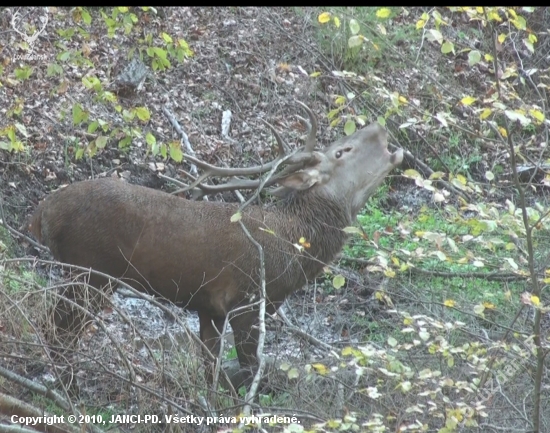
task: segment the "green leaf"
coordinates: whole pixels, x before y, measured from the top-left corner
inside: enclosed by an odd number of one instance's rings
[[[17,122],[16,121],[15,126],[20,133],[26,138],[30,137],[29,136],[29,135],[26,128],[23,124]]]
[[[100,136],[96,138],[95,143],[97,147],[97,148],[104,149],[108,141],[108,137],[104,136]]]
[[[360,35],[354,35],[349,38],[348,43],[349,48],[352,48],[361,46],[363,43],[364,38]]]
[[[167,145],[163,143],[163,144],[160,145],[160,151],[161,155],[165,160],[167,157]]]
[[[346,97],[340,95],[336,97],[335,101],[334,101],[336,105],[340,106],[346,103]],[[336,113],[340,110],[338,109],[334,110],[332,110],[331,113],[334,111],[336,111]],[[329,114],[329,119],[330,117],[330,112]]]
[[[65,51],[57,56],[58,60],[65,61],[67,61],[71,55],[71,52],[69,51]]]
[[[145,107],[136,107],[134,110],[139,119],[144,122],[150,120],[150,114],[149,110]]]
[[[349,27],[351,32],[353,35],[357,35],[359,33],[360,29],[359,23],[355,19],[351,19],[349,23]]]
[[[345,285],[345,277],[341,275],[338,275],[334,277],[332,282],[333,286],[335,289],[339,289]]]
[[[119,141],[118,146],[120,148],[124,148],[130,145],[132,141],[132,137],[130,136],[126,136],[126,137]]]
[[[153,47],[153,51],[156,56],[164,60],[167,60],[167,51],[163,49],[157,47]]]
[[[350,119],[351,120],[347,120],[344,126],[344,131],[347,136],[352,135],[356,130],[356,125],[354,121]]]
[[[15,77],[20,80],[27,80],[31,75],[33,71],[32,67],[26,66],[24,67],[15,69]]]
[[[77,125],[83,122],[88,119],[88,113],[83,110],[82,107],[78,104],[74,104],[72,108],[72,115],[73,125]]]
[[[298,369],[294,368],[290,368],[292,369],[289,369],[287,374],[289,379],[295,379],[299,377],[299,373]]]
[[[152,133],[148,132],[146,135],[146,143],[150,146],[154,146],[156,143],[156,139],[154,135]]]
[[[91,16],[87,10],[83,8],[82,11],[82,18],[85,24],[90,25],[92,20],[91,17]]]
[[[160,148],[159,144],[156,142],[152,145],[151,146],[151,151],[154,156],[157,156],[159,152]]]
[[[443,54],[447,54],[451,52],[454,52],[454,45],[453,43],[449,41],[445,41],[442,45],[441,47],[441,51]]]
[[[88,126],[88,130],[87,128],[88,133],[94,133],[97,129],[99,126],[99,122],[97,121],[92,121]]]
[[[434,29],[430,29],[427,33],[427,36],[430,41],[435,41],[442,45],[443,42],[443,36],[440,31]]]
[[[327,118],[330,120],[334,118],[340,111],[340,109],[335,109],[328,112]]]
[[[345,233],[352,234],[357,234],[362,236],[363,234],[363,232],[358,227],[352,226],[348,226],[342,229]]]
[[[167,33],[163,32],[162,33],[161,35],[162,37],[166,43],[172,43],[173,41],[173,40]]]
[[[130,122],[134,119],[136,112],[135,114],[135,110],[130,111],[125,109],[123,109],[122,114],[123,118],[126,122]]]
[[[49,63],[47,70],[47,76],[50,77],[56,75],[62,75],[63,73],[63,69],[58,64],[54,63],[50,64]]]
[[[474,66],[476,64],[480,62],[481,58],[481,53],[477,50],[472,50],[468,55],[468,62],[470,66]]]
[[[230,219],[230,222],[234,223],[235,222],[241,221],[242,215],[240,211],[232,215]]]
[[[75,155],[75,159],[77,160],[81,159],[83,155],[85,150],[84,147],[79,147],[76,152]]]
[[[169,152],[170,150],[170,156],[173,160],[177,162],[181,162],[183,159],[183,153],[181,149],[181,144],[177,141],[173,141],[175,142],[170,143],[170,147]]]

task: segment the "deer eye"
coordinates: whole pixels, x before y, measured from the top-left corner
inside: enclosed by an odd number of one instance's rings
[[[339,150],[335,153],[335,157],[338,159],[342,156],[343,152],[347,152],[351,151],[352,148],[351,147],[347,147],[347,148],[340,150]]]

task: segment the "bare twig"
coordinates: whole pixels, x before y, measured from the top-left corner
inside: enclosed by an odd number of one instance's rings
[[[167,106],[164,105],[162,108],[163,112],[169,120],[172,125],[176,130],[180,136],[183,143],[188,154],[194,157],[195,153],[190,143],[187,135],[177,120],[174,114],[169,110]],[[198,176],[197,166],[191,162],[190,167],[191,175]]]

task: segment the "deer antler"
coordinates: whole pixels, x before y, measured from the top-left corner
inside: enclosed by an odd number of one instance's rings
[[[43,23],[43,25],[41,29],[36,31],[32,36],[28,36],[27,34],[20,31],[16,28],[15,24],[16,17],[20,14],[17,12],[14,13],[10,22],[11,25],[14,31],[21,35],[25,41],[29,44],[29,47],[33,43],[44,30],[48,22],[49,18],[48,12],[48,8],[46,6],[45,10],[46,12],[45,17],[46,17]]]
[[[262,184],[262,180],[239,179],[234,178],[225,183],[214,185],[207,185],[202,182],[212,176],[225,177],[247,176],[267,173],[276,165],[287,165],[283,170],[263,183],[264,188],[273,185],[286,176],[311,164],[314,158],[312,153],[316,143],[317,125],[317,120],[312,110],[300,101],[296,101],[308,113],[309,121],[299,116],[300,120],[306,125],[308,132],[304,146],[298,149],[293,153],[287,154],[289,147],[274,127],[266,121],[261,121],[269,127],[276,139],[278,156],[272,162],[257,166],[242,168],[228,168],[213,166],[190,155],[184,154],[185,159],[204,170],[203,174],[197,177],[193,176],[185,171],[181,171],[193,181],[190,185],[182,189],[178,189],[174,194],[190,190],[198,187],[203,195],[212,194],[220,192],[242,189],[256,189]]]

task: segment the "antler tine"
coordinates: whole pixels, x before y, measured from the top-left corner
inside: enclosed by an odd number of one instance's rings
[[[299,117],[308,126],[308,135],[305,141],[305,146],[291,153],[287,143],[282,138],[274,126],[264,120],[260,119],[272,132],[276,139],[278,154],[277,158],[263,165],[244,168],[232,168],[218,167],[207,163],[193,156],[184,153],[184,158],[204,170],[202,175],[195,177],[186,172],[183,173],[192,180],[188,186],[175,192],[200,189],[205,194],[209,194],[240,189],[255,189],[261,186],[265,188],[273,185],[289,174],[310,164],[313,157],[312,152],[316,144],[317,120],[312,110],[300,101],[295,101],[308,113],[309,121]],[[260,179],[230,179],[226,183],[215,185],[207,185],[202,182],[210,177],[215,176],[223,177],[257,175],[261,175],[284,163],[286,167],[278,173],[271,176],[264,182]]]
[[[302,119],[308,126],[308,131],[309,129],[308,135],[305,141],[305,152],[313,152],[316,142],[316,138],[317,130],[318,126],[316,117],[312,110],[305,104],[300,101],[296,100],[294,101],[301,106],[305,110],[309,117],[310,123]]]
[[[207,176],[220,176],[224,177],[231,176],[237,176],[261,174],[271,170],[277,159],[262,165],[250,167],[238,168],[232,168],[218,167],[207,163],[184,152],[184,159],[193,163],[206,171]]]
[[[271,124],[266,121],[262,119],[260,119],[272,132],[276,140],[278,146],[278,152],[280,156],[284,155],[289,151],[289,147],[287,143],[283,140],[278,132]]]

